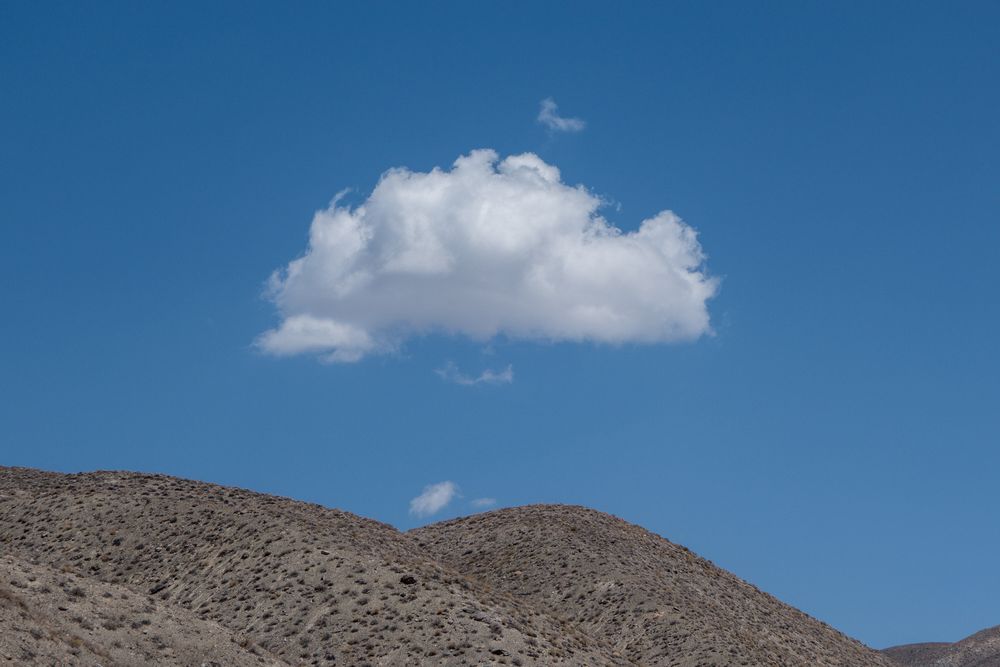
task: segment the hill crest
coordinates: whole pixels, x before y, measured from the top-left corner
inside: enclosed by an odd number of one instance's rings
[[[204,649],[173,629],[182,617],[220,649],[217,664],[248,664],[245,652],[278,665],[478,665],[482,664],[551,665],[888,665],[886,658],[748,585],[687,550],[626,522],[591,509],[556,505],[499,510],[402,533],[388,525],[341,511],[283,498],[165,476],[112,471],[66,475],[21,468],[0,468],[0,548],[19,579],[73,576],[93,588],[91,617],[67,626],[49,603],[25,598],[28,589],[0,589],[0,622],[5,623],[0,655],[17,653],[23,664],[47,664],[24,654],[48,647],[27,645],[38,630],[27,607],[52,615],[53,635],[75,644],[80,654],[111,655],[122,629],[106,630],[102,622],[121,613],[120,593],[141,599],[161,639],[151,646],[134,641],[137,662],[124,658],[110,664],[184,664],[183,658]]]

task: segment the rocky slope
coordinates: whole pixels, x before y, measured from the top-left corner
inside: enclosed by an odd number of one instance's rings
[[[254,645],[251,638],[238,635],[213,622],[201,619],[181,608],[119,586],[2,556],[0,564],[0,663],[61,665],[70,664],[134,665],[165,664],[240,666],[273,666],[286,664]]]
[[[883,652],[898,663],[907,667],[1000,667],[1000,626],[981,631],[955,643],[925,643],[905,645],[887,649]]]
[[[241,490],[156,475],[110,472],[69,475],[0,467],[0,665],[447,665],[816,665],[879,666],[892,662],[661,538],[609,516],[581,508],[531,507],[490,513],[402,534],[389,526],[340,511]]]
[[[579,507],[551,505],[506,509],[434,525],[411,532],[419,544],[445,563],[577,626],[623,653],[635,665],[890,665],[889,661],[824,624],[788,606],[689,551],[643,529],[609,515]]]
[[[336,510],[244,491],[162,476],[107,472],[71,475],[8,468],[0,469],[0,553],[148,595],[158,604],[179,608],[252,641],[290,665],[368,665],[520,663],[591,665],[626,664],[603,645],[574,628],[442,566],[392,527]],[[87,642],[96,629],[75,633]],[[155,664],[192,664],[164,658]]]

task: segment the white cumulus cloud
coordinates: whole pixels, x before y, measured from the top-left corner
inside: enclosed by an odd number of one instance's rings
[[[585,121],[578,118],[568,118],[559,116],[558,111],[558,106],[552,98],[547,98],[542,100],[537,120],[550,130],[564,132],[577,132],[582,131],[585,127]]]
[[[410,514],[419,517],[427,517],[439,512],[451,502],[458,492],[458,488],[451,480],[426,486],[421,494],[410,501],[409,510]]]
[[[496,498],[488,497],[473,499],[470,504],[474,507],[479,508],[485,508],[494,506],[497,502]]]
[[[530,152],[501,159],[493,150],[477,150],[456,160],[451,170],[434,169],[425,173],[398,168],[387,171],[364,203],[350,208],[337,200],[314,216],[305,253],[271,276],[268,292],[281,314],[280,325],[257,338],[257,347],[275,355],[315,354],[330,362],[352,362],[371,354],[391,352],[410,336],[435,332],[462,335],[485,342],[498,335],[520,340],[660,343],[695,339],[711,330],[706,302],[716,293],[717,283],[703,268],[704,256],[695,231],[670,211],[662,211],[626,233],[599,215],[603,200],[585,187],[563,184],[559,170]]]
[[[457,384],[467,386],[472,386],[480,384],[508,384],[512,383],[514,378],[513,369],[511,364],[501,371],[495,371],[491,369],[486,369],[477,376],[470,376],[461,372],[453,362],[449,362],[443,367],[434,371],[444,380]]]

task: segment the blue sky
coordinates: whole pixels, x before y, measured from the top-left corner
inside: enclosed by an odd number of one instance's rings
[[[69,471],[108,468],[157,471],[277,493],[358,512],[402,527],[474,511],[473,500],[493,497],[499,506],[541,502],[580,503],[614,513],[680,542],[781,598],[876,647],[912,641],[953,640],[1000,621],[997,514],[1000,505],[1000,355],[997,351],[1000,187],[1000,5],[988,2],[773,2],[588,5],[516,3],[432,4],[6,3],[0,6],[0,378],[1,463]],[[345,188],[348,209],[366,202],[385,170],[403,166],[418,175],[485,147],[504,157],[530,152],[606,203],[598,213],[625,235],[666,209],[695,229],[719,291],[707,303],[712,332],[692,341],[642,345],[640,324],[618,342],[531,340],[502,331],[490,339],[405,332],[354,363],[322,363],[315,354],[275,356],[254,342],[288,316],[263,294],[270,275],[307,251],[312,217]],[[425,486],[448,480],[456,486],[451,504],[427,519],[410,514],[410,502]],[[586,126],[574,132],[547,129],[536,118],[544,98]],[[489,369],[501,380],[462,385]]]

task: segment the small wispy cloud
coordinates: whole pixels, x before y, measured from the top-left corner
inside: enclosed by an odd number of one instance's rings
[[[465,386],[472,386],[482,384],[498,385],[503,384],[509,384],[513,382],[514,376],[512,365],[508,365],[505,369],[498,371],[487,369],[475,377],[462,373],[458,367],[452,362],[447,362],[444,367],[435,370],[436,374],[446,381]]]
[[[456,484],[450,481],[445,481],[429,485],[424,488],[422,493],[410,501],[409,513],[418,517],[427,517],[437,513],[449,504],[458,493],[458,488]]]
[[[585,121],[579,118],[571,118],[563,117],[558,114],[558,106],[553,98],[547,98],[541,101],[540,111],[537,118],[538,121],[552,131],[565,132],[577,132],[582,131],[585,127]]]
[[[478,508],[485,508],[494,506],[497,502],[496,498],[488,497],[473,499],[470,503],[473,507]]]

